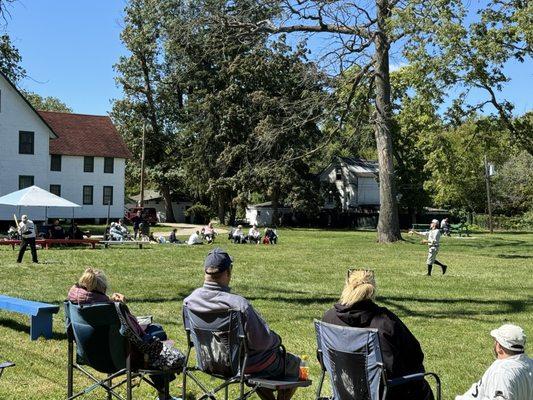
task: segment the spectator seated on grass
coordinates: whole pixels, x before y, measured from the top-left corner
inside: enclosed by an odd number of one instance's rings
[[[177,230],[175,227],[171,232],[169,236],[168,242],[172,244],[179,244],[183,243],[177,238],[176,232],[177,234]]]
[[[265,230],[263,240],[263,244],[277,244],[278,236],[276,230],[272,228],[271,228],[266,227]]]
[[[191,295],[184,299],[184,305],[194,312],[201,313],[206,313],[227,310],[239,310],[242,314],[244,319],[245,333],[247,339],[249,356],[244,373],[258,378],[275,379],[291,378],[297,379],[299,375],[300,358],[290,353],[285,353],[285,358],[281,346],[281,339],[279,335],[269,328],[267,324],[244,297],[230,293],[230,283],[232,275],[232,258],[223,250],[218,247],[209,252],[204,262],[204,283],[202,287],[195,290]],[[264,400],[275,400],[274,391],[262,388],[257,391],[260,398]],[[277,398],[287,400],[293,396],[296,389],[279,390]]]
[[[49,231],[49,238],[54,239],[65,239],[66,235],[64,230],[62,226],[60,225],[59,220],[55,219]]]
[[[485,399],[504,400],[529,400],[533,399],[533,360],[528,357],[525,353],[526,336],[523,330],[518,326],[510,324],[505,324],[499,328],[491,331],[490,334],[494,340],[494,354],[496,359],[483,375],[479,382],[475,383],[464,395],[455,397],[455,400],[481,400]]]
[[[246,237],[243,230],[243,226],[242,225],[238,225],[236,229],[233,231],[232,236],[233,243],[240,244],[246,243]]]
[[[200,232],[198,231],[194,231],[190,236],[187,242],[188,245],[202,245],[203,243],[203,241],[200,235]]]
[[[78,223],[73,222],[71,226],[67,232],[67,235],[68,239],[79,240],[83,240],[84,238],[83,232],[80,230],[77,224]]]
[[[106,276],[102,271],[91,268],[87,268],[79,279],[78,283],[72,286],[68,293],[68,301],[77,304],[87,304],[117,302],[125,303],[125,296],[119,293],[113,293],[110,297],[106,294],[108,287],[108,282]],[[166,365],[170,365],[175,364],[178,369],[183,363],[185,356],[178,350],[172,347],[172,342],[168,340],[167,335],[160,325],[149,323],[141,325],[138,321],[136,317],[127,310],[126,316],[130,325],[137,335],[141,337],[144,342],[149,343],[155,341],[159,341],[163,342],[163,350],[160,354],[160,357],[165,357],[165,360],[161,360],[161,364]],[[163,387],[164,383],[161,376],[151,376],[152,380],[158,387],[160,400],[164,400],[163,393]],[[139,351],[134,351],[132,363],[142,363],[144,360],[144,354]]]
[[[215,237],[217,233],[214,228],[212,222],[209,222],[208,225],[202,228],[202,236],[206,241],[209,244],[213,242]]]
[[[16,227],[12,226],[10,226],[7,232],[7,235],[8,239],[13,240],[21,239],[20,238],[20,236]]]
[[[109,232],[110,240],[115,241],[122,241],[127,240],[127,238],[124,231],[120,228],[118,224],[114,222],[113,221],[110,225]]]
[[[411,374],[425,372],[423,364],[424,355],[419,343],[407,327],[396,315],[386,308],[379,306],[373,301],[376,295],[376,285],[373,271],[363,270],[349,270],[341,297],[338,303],[324,314],[323,321],[332,324],[361,328],[374,328],[378,330],[384,366],[386,370],[388,380]],[[428,400],[433,399],[433,394],[428,383],[425,380],[390,388],[387,394],[387,400]]]
[[[248,242],[251,243],[253,243],[252,242],[257,244],[261,242],[261,234],[257,227],[255,223],[250,229],[248,235]]]

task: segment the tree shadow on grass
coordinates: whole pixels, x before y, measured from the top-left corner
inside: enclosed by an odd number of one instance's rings
[[[22,324],[16,321],[10,319],[0,318],[0,326],[17,331],[26,333],[28,336],[30,333],[30,325]],[[67,339],[66,333],[62,332],[58,332],[52,331],[52,339],[59,340],[63,340]]]
[[[533,258],[533,255],[528,255],[510,254],[498,254],[497,256],[498,258],[507,259],[529,259]]]
[[[528,312],[528,309],[533,307],[533,297],[528,296],[527,299],[519,300],[489,300],[465,298],[453,299],[412,298],[407,297],[391,296],[393,297],[378,298],[379,303],[398,309],[407,316],[422,317],[429,317],[438,319],[451,318],[460,319],[483,320],[477,316],[490,316],[512,314]],[[442,306],[437,310],[431,311],[430,315],[425,311],[417,311],[405,306],[410,302],[429,304],[439,304]],[[467,309],[471,305],[478,306],[486,306],[491,309],[484,308],[477,310]],[[450,309],[450,305],[465,305],[461,309],[455,310]]]

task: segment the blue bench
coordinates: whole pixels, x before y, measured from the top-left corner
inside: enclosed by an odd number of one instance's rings
[[[0,309],[28,315],[31,317],[30,322],[30,334],[31,340],[37,340],[38,337],[42,335],[49,340],[52,336],[52,314],[59,312],[59,306],[17,298],[1,295],[0,296]]]

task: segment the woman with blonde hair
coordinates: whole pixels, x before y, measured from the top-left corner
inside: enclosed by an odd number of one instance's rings
[[[109,288],[108,280],[103,271],[92,268],[86,268],[76,284],[71,287],[68,293],[68,300],[73,303],[78,304],[86,304],[116,302],[126,303],[125,295],[118,293],[114,293],[110,296],[106,295]],[[149,324],[146,326],[141,326],[134,315],[133,316],[126,307],[126,314],[128,325],[143,342],[148,343],[155,341],[159,341],[163,342],[164,351],[158,356],[160,364],[167,365],[171,364],[176,366],[176,368],[181,367],[185,356],[178,350],[172,347],[172,343],[168,339],[166,334],[161,326],[157,324]],[[164,389],[164,382],[160,376],[151,376],[153,383],[158,387],[159,393],[158,400],[171,400],[176,398],[165,396]],[[144,356],[139,348],[133,355],[133,360],[143,360]]]
[[[348,270],[345,285],[338,303],[324,314],[323,321],[331,324],[362,328],[373,328],[378,329],[383,360],[387,375],[390,379],[402,376],[425,371],[423,364],[424,355],[419,343],[403,322],[392,312],[385,307],[381,307],[374,302],[377,290],[374,272],[370,270]],[[387,394],[387,400],[428,400],[433,399],[433,394],[429,385],[425,380],[390,388]]]

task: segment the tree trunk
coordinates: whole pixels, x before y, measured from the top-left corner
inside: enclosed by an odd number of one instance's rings
[[[217,201],[218,203],[218,218],[220,222],[220,224],[225,225],[226,207],[225,196],[223,191],[220,191],[218,195]]]
[[[272,195],[271,200],[273,213],[272,211],[272,225],[276,228],[279,224],[279,189],[275,186],[272,190]]]
[[[165,204],[166,223],[167,222],[173,223],[176,222],[175,216],[173,211],[171,195],[168,186],[162,186],[161,190]]]
[[[401,240],[396,193],[393,158],[391,111],[391,88],[389,72],[389,45],[386,30],[386,23],[389,16],[389,0],[376,0],[377,10],[378,30],[375,34],[374,40],[375,48],[374,64],[375,72],[375,95],[376,109],[375,134],[379,166],[380,194],[380,210],[378,224],[378,241],[383,244]]]

